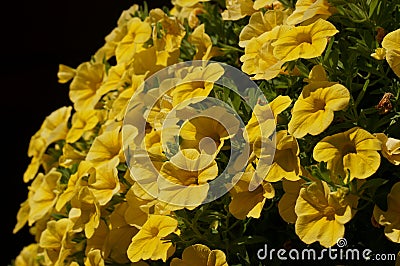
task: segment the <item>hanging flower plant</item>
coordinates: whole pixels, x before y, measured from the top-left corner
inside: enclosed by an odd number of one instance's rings
[[[176,0],[171,3],[172,8],[152,9],[135,4],[123,11],[115,27],[105,38],[104,45],[92,53],[91,59],[76,66],[59,65],[58,79],[68,89],[71,106],[63,106],[48,115],[29,143],[28,154],[31,160],[22,178],[28,187],[27,197],[21,203],[13,233],[28,225],[36,243],[26,245],[11,265],[255,265],[301,259],[302,250],[313,249],[319,260],[336,260],[323,255],[327,248],[335,248],[372,251],[359,260],[373,259],[376,254],[383,253],[393,260],[400,249],[400,75],[400,5],[394,1],[363,0],[359,1],[323,0],[312,1],[210,0]],[[336,262],[347,261],[349,257],[339,257]]]

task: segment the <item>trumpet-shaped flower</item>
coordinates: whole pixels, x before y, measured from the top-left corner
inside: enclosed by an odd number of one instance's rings
[[[110,216],[110,220],[109,226],[103,222],[104,226],[101,226],[104,228],[103,232],[98,235],[93,236],[92,239],[96,236],[97,238],[97,243],[100,244],[99,249],[104,251],[103,255],[105,259],[110,259],[115,262],[121,264],[126,264],[130,262],[126,251],[131,243],[133,237],[137,234],[139,230],[135,227],[128,224],[124,216],[124,215],[128,210],[127,204],[124,202],[117,206]],[[104,233],[106,235],[104,238]]]
[[[86,157],[87,161],[97,165],[104,163],[114,158],[118,158],[121,162],[125,160],[123,153],[122,145],[121,128],[117,127],[112,130],[106,131],[96,137],[91,146]]]
[[[45,261],[50,265],[62,265],[67,256],[79,250],[75,250],[78,246],[73,244],[70,230],[71,228],[71,222],[68,218],[63,218],[56,221],[52,220],[47,223],[46,228],[41,234],[39,242],[39,246],[44,249],[45,253]]]
[[[282,196],[279,201],[278,206],[279,213],[283,220],[289,223],[290,223],[294,224],[297,220],[297,216],[295,212],[295,208],[296,202],[300,192],[300,190],[305,182],[302,178],[296,181],[291,181],[283,179],[282,182],[282,186],[285,193]]]
[[[28,156],[32,157],[31,161],[26,170],[23,177],[24,182],[28,182],[34,178],[39,168],[43,163],[43,156],[45,152],[49,145],[59,140],[65,139],[68,131],[68,126],[67,124],[71,113],[72,107],[61,107],[46,117],[40,128],[31,138],[28,149]]]
[[[99,120],[98,113],[96,110],[86,109],[81,111],[80,111],[73,114],[72,119],[71,126],[66,137],[66,141],[70,143],[73,143],[83,136],[85,132],[87,132],[91,130],[98,124]]]
[[[191,7],[199,3],[210,1],[211,0],[173,0],[173,4],[176,5],[183,7]]]
[[[217,250],[212,250],[206,246],[202,244],[195,244],[188,247],[183,251],[182,255],[182,259],[177,258],[173,258],[171,261],[170,266],[229,266],[226,260],[226,256],[223,251],[216,249]]]
[[[335,111],[344,110],[347,106],[350,99],[350,93],[343,85],[335,84],[328,87],[322,87],[318,88],[313,91],[303,91],[295,103],[292,110],[292,117],[288,125],[288,132],[297,138],[303,138],[306,134],[317,135],[321,133],[330,125],[333,120]]]
[[[170,11],[171,15],[172,15],[178,18],[181,23],[184,23],[186,19],[187,20],[189,27],[193,29],[194,28],[198,26],[200,22],[198,16],[200,14],[204,13],[205,11],[202,4],[198,3],[192,6],[183,6],[175,5]]]
[[[248,122],[246,126],[246,130],[248,137],[249,142],[252,146],[256,140],[261,136],[269,137],[274,131],[278,117],[278,115],[282,112],[289,107],[292,101],[289,96],[285,96],[279,95],[272,101],[266,105],[257,105],[255,106],[251,117]]]
[[[287,23],[291,25],[301,24],[309,24],[313,22],[319,18],[326,19],[330,17],[337,10],[331,6],[327,0],[298,0],[296,3],[294,12],[288,17]]]
[[[386,60],[393,71],[399,78],[400,76],[400,29],[397,29],[397,30],[390,32],[386,35],[385,36],[382,41],[382,47],[386,50],[386,54],[385,56]]]
[[[218,174],[218,166],[214,160],[214,156],[205,154],[201,154],[195,149],[184,149],[172,157],[171,160],[164,163],[160,171],[161,176],[158,178],[159,192],[159,198],[168,203],[171,203],[171,207],[176,208],[184,208],[193,209],[199,205],[200,205],[207,195],[209,187],[208,181],[215,179]]]
[[[337,240],[344,236],[345,228],[345,224],[351,220],[355,213],[354,209],[358,201],[356,197],[348,194],[348,189],[342,188],[332,192],[326,183],[319,180],[304,188],[301,188],[300,193],[295,206],[295,211],[297,218],[295,225],[295,231],[302,241],[308,244],[318,241],[323,247],[330,247],[336,244]]]
[[[220,64],[216,63],[212,63],[204,67],[197,67],[183,77],[183,78],[178,84],[171,92],[172,100],[172,105],[175,107],[179,105],[188,105],[189,103],[193,103],[198,102],[201,97],[207,97],[213,88],[214,84],[224,73],[224,68]],[[185,102],[185,104],[181,103]]]
[[[42,218],[46,215],[50,213],[57,201],[59,194],[60,194],[59,181],[61,177],[61,173],[57,171],[53,168],[48,174],[44,175],[40,173],[38,175],[32,183],[30,196],[28,199],[30,208],[29,215],[29,225],[31,225],[36,221]]]
[[[222,15],[223,20],[238,20],[252,14],[257,11],[253,8],[254,2],[251,0],[226,0],[226,10],[223,11],[221,15]]]
[[[59,197],[55,206],[57,211],[61,211],[64,206],[78,193],[83,186],[87,186],[87,177],[92,174],[94,174],[95,169],[93,168],[91,163],[89,163],[86,161],[82,161],[79,165],[76,173],[75,173],[71,175],[68,181],[67,187],[62,193]]]
[[[95,63],[89,62],[85,62],[80,64],[76,70],[76,74],[70,84],[69,96],[74,105],[74,109],[78,111],[85,109],[93,109],[100,99],[100,95],[96,93],[100,87],[103,81],[105,74],[105,67],[103,63],[99,62]]]
[[[231,201],[229,205],[229,209],[230,213],[238,219],[244,220],[247,217],[259,218],[264,205],[267,199],[272,199],[275,195],[275,191],[271,183],[264,181],[257,188],[252,191],[249,190],[249,186],[252,178],[254,174],[254,170],[251,165],[244,173],[240,173],[235,176],[232,180],[235,184],[229,192],[231,196]]]
[[[158,26],[153,28],[152,36],[153,44],[156,50],[156,57],[157,65],[166,66],[173,64],[178,62],[180,52],[180,48],[181,42],[184,37],[186,33],[184,27],[176,17],[167,15],[163,10],[159,8],[155,8],[149,12],[149,16],[146,20],[152,25],[156,24]]]
[[[96,170],[89,177],[88,181],[88,185],[93,194],[101,206],[102,206],[109,202],[113,196],[119,191],[120,187],[118,176],[117,166],[119,162],[118,158],[114,158],[101,165],[96,168]]]
[[[181,149],[193,148],[207,153],[208,154],[215,154],[223,147],[225,140],[227,140],[238,132],[240,123],[238,119],[231,114],[227,112],[225,108],[218,106],[213,106],[199,113],[199,115],[185,122],[181,127],[180,134],[182,140],[180,144]]]
[[[210,36],[205,32],[205,28],[203,23],[193,30],[192,34],[189,36],[189,40],[196,48],[196,53],[193,58],[193,60],[208,60],[220,54],[220,51],[218,47],[213,46]]]
[[[165,262],[175,251],[175,247],[173,243],[166,239],[171,233],[178,233],[178,221],[172,217],[161,215],[150,215],[148,219],[137,234],[132,239],[132,241],[129,246],[127,252],[129,259],[133,262],[137,262],[141,260],[148,260],[146,259],[156,260],[160,259]]]
[[[130,62],[135,54],[145,48],[142,47],[145,42],[151,38],[152,29],[148,22],[142,22],[139,18],[135,17],[127,22],[127,33],[118,44],[115,51],[117,63],[126,62]]]
[[[390,138],[383,133],[378,133],[374,135],[381,141],[382,145],[381,154],[390,162],[395,165],[400,165],[400,139]]]
[[[317,57],[321,55],[325,49],[328,41],[328,38],[335,35],[338,31],[333,24],[322,19],[319,19],[312,24],[305,26],[296,26],[284,31],[281,31],[276,41],[272,43],[273,48],[273,55],[279,60],[285,62],[303,58],[308,59]]]
[[[384,226],[384,232],[387,238],[393,242],[400,243],[400,182],[396,182],[393,186],[390,192],[387,196],[387,200],[388,208],[386,211],[381,210],[378,206],[374,206],[373,215],[375,219],[380,225]]]
[[[266,176],[265,175],[265,180],[271,182],[275,182],[280,180],[284,178],[288,180],[295,181],[300,179],[301,170],[299,154],[300,150],[296,139],[292,136],[285,130],[281,130],[276,133],[276,148],[274,158],[271,166]]]
[[[270,31],[277,26],[284,25],[287,15],[287,13],[281,10],[269,10],[264,13],[260,11],[255,13],[250,16],[249,23],[241,30],[239,37],[239,43],[238,43],[240,47],[246,47],[246,46],[252,38],[256,38],[261,35],[265,33]]]
[[[246,43],[245,50],[245,54],[240,57],[240,61],[244,63],[241,68],[244,73],[251,75],[255,75],[250,78],[255,80],[264,79],[269,80],[275,77],[279,74],[285,72],[283,67],[284,61],[278,59],[274,54],[274,48],[272,45],[277,39],[280,31],[284,30],[288,26],[276,26],[270,31],[264,33],[257,37],[252,38]]]
[[[83,186],[80,190],[71,200],[71,209],[69,213],[69,218],[73,223],[72,229],[77,232],[84,230],[85,235],[88,239],[92,237],[96,230],[99,226],[100,222],[100,205],[91,191],[87,186]]]
[[[39,252],[39,244],[35,243],[24,247],[18,255],[15,260],[15,266],[29,266],[27,265],[34,266],[40,266],[40,264],[37,260],[37,256]]]
[[[349,173],[350,177],[349,182],[355,178],[364,179],[375,173],[379,167],[380,163],[380,156],[378,152],[381,148],[381,142],[374,136],[367,131],[358,127],[354,127],[342,133],[338,133],[324,138],[318,143],[316,145],[313,152],[314,159],[319,162],[327,162],[327,167],[331,172],[333,180],[337,181],[338,176],[340,176],[344,179]]]

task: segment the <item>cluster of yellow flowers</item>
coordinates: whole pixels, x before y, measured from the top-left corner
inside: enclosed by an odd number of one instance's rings
[[[30,141],[28,155],[32,159],[22,178],[29,184],[28,198],[21,204],[14,233],[28,225],[37,242],[24,247],[13,265],[152,265],[161,262],[171,265],[221,265],[255,263],[258,244],[273,241],[278,248],[297,239],[304,244],[318,243],[322,247],[333,247],[338,239],[357,233],[358,223],[367,223],[390,242],[400,243],[400,132],[399,128],[400,60],[400,7],[388,1],[364,0],[355,4],[336,0],[273,1],[269,0],[173,0],[171,9],[151,9],[136,5],[122,12],[116,26],[90,60],[74,68],[60,64],[58,75],[60,83],[69,84],[69,98],[73,105],[62,107],[50,114]],[[210,183],[220,175],[229,160],[229,149],[235,144],[233,132],[244,131],[249,147],[249,157],[231,180],[228,193],[210,202]],[[250,110],[241,99],[218,85],[226,70],[217,61],[239,68],[259,86],[269,103],[257,102],[257,96],[246,100],[256,102]],[[219,106],[203,106],[199,116],[185,120],[182,109],[194,106],[207,97],[219,99],[233,108],[245,123],[243,127]],[[174,64],[199,59],[208,64],[181,68],[173,73],[173,78],[161,80],[149,90],[142,86],[151,76]],[[176,128],[165,126],[166,121],[172,121],[179,112],[181,120],[172,126],[179,126],[179,153],[170,156],[172,148],[164,143]],[[143,93],[143,105],[154,92],[164,94],[145,110],[142,105],[130,106],[131,97]],[[126,122],[126,115],[132,110],[145,113],[141,129]],[[140,163],[144,150],[152,168]],[[169,92],[161,88],[174,87]],[[259,119],[269,113],[264,121]],[[274,150],[272,155],[264,150]]]

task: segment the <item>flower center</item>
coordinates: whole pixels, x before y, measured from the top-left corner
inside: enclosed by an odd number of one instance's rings
[[[314,110],[316,111],[320,110],[324,110],[326,105],[325,101],[324,101],[320,99],[314,99],[313,103],[314,105]]]
[[[335,209],[333,207],[329,206],[325,208],[323,212],[324,216],[326,216],[329,220],[333,220],[334,218],[335,213]]]
[[[152,236],[154,236],[154,237],[158,235],[159,231],[159,229],[155,227],[152,227],[150,231]]]
[[[310,34],[306,33],[299,33],[298,35],[297,33],[296,39],[299,44],[303,43],[307,43],[311,44],[312,43],[312,39]]]
[[[351,153],[357,153],[357,151],[355,145],[352,143],[347,143],[343,145],[341,151],[343,156]]]

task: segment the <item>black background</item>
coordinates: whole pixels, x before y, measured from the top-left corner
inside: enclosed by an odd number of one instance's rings
[[[0,142],[2,155],[1,174],[1,209],[0,238],[2,245],[0,253],[0,265],[8,265],[19,253],[23,247],[33,242],[33,238],[29,233],[27,225],[17,233],[13,235],[12,231],[16,223],[16,217],[20,204],[27,199],[28,185],[23,182],[23,175],[30,161],[27,152],[30,138],[40,127],[46,116],[60,107],[70,105],[68,94],[68,85],[57,83],[58,64],[65,64],[74,68],[84,61],[88,61],[93,54],[104,44],[104,38],[117,25],[117,21],[123,10],[127,9],[135,3],[142,5],[143,1],[113,0],[83,0],[53,1],[49,0],[35,1],[7,1],[7,5],[3,4],[1,10],[1,66],[0,75],[1,131]],[[157,1],[153,0],[148,2],[149,8],[160,7],[171,4],[167,1]]]

